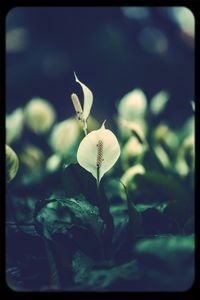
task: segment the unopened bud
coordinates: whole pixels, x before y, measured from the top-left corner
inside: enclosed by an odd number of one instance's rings
[[[71,96],[71,97],[74,107],[75,110],[78,118],[79,120],[83,120],[83,110],[78,97],[74,92]]]

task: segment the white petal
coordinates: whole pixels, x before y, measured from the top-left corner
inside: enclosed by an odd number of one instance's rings
[[[150,105],[150,111],[153,113],[151,114],[157,115],[163,111],[164,110],[169,99],[169,93],[168,93],[165,91],[161,91],[156,94],[155,94],[151,100]]]
[[[90,89],[84,84],[80,81],[79,80],[76,75],[74,71],[74,73],[76,82],[78,82],[81,86],[83,91],[84,97],[83,111],[84,119],[86,120],[88,117],[89,116],[93,101],[93,95]]]
[[[133,121],[137,118],[144,116],[147,106],[147,101],[146,97],[144,93],[141,89],[135,89],[125,95],[121,100],[118,107],[118,110],[120,117],[128,121]]]
[[[79,164],[93,175],[97,180],[97,163],[98,149],[97,145],[101,140],[103,144],[103,160],[99,169],[99,182],[103,176],[115,163],[119,157],[120,153],[120,147],[116,137],[109,129],[105,129],[104,122],[101,128],[90,133],[83,139],[79,146],[77,154],[77,159]]]

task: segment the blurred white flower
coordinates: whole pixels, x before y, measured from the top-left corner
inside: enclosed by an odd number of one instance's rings
[[[29,44],[30,38],[28,30],[24,28],[20,27],[16,27],[16,28],[11,29],[6,32],[6,51],[10,53],[14,53],[19,52],[26,50]]]
[[[145,26],[140,33],[139,38],[139,43],[142,49],[146,52],[151,53],[149,54],[161,55],[165,54],[167,51],[169,46],[169,42],[167,36],[164,31],[153,26]]]
[[[144,118],[136,119],[135,121],[131,122],[129,122],[123,119],[119,118],[118,119],[118,124],[119,130],[121,137],[125,139],[125,140],[129,138],[134,134],[135,134],[139,137],[141,141],[145,142],[146,140],[146,136],[145,138],[147,131],[147,124]]]
[[[142,90],[140,89],[135,89],[125,95],[120,101],[118,107],[118,111],[120,118],[121,118],[127,121],[133,121],[138,118],[144,117],[146,111],[147,105],[147,100],[146,96]]]
[[[79,164],[89,172],[96,178],[98,184],[105,173],[111,169],[118,159],[120,155],[120,147],[116,136],[109,130],[104,127],[105,120],[100,129],[90,132],[81,142],[78,149],[77,154],[77,159]]]
[[[154,145],[154,150],[155,154],[164,168],[171,168],[172,164],[171,166],[171,161],[167,153],[161,145],[157,144],[158,145]]]
[[[165,108],[170,96],[169,93],[163,90],[161,90],[161,91],[155,94],[151,100],[150,105],[150,110],[152,114],[157,115],[161,113]]]
[[[30,100],[26,106],[24,111],[25,115],[25,121],[30,130],[37,134],[41,134],[45,133],[50,129],[54,122],[56,118],[56,113],[54,108],[47,100],[40,98],[32,98],[34,99]]]
[[[180,27],[183,31],[184,32],[193,38],[194,38],[195,34],[195,19],[193,13],[189,8],[185,7],[172,7],[174,8],[170,8],[171,15],[174,20]]]
[[[139,142],[138,138],[136,136],[132,136],[127,142],[124,146],[122,152],[121,156],[122,166],[124,170],[125,170],[135,163],[137,163],[141,162],[142,159],[147,148],[147,145],[143,143]]]
[[[24,122],[24,116],[23,109],[21,108],[17,108],[17,109],[13,111],[14,112],[6,116],[6,143],[10,145],[11,144],[20,138],[22,133]]]
[[[145,173],[145,169],[141,164],[137,164],[133,166],[132,167],[127,169],[127,170],[123,175],[120,180],[125,186],[127,189],[132,190],[132,191],[136,189],[136,183],[134,181],[135,176],[139,174],[141,174],[141,175]],[[123,199],[126,200],[126,194],[123,188],[121,188],[120,194]]]
[[[19,168],[19,160],[17,155],[13,149],[7,145],[6,146],[6,177],[6,181],[9,182],[15,177]]]
[[[192,108],[193,112],[195,112],[195,102],[194,101],[190,101]]]
[[[185,138],[181,146],[177,155],[177,159],[175,164],[175,168],[179,174],[179,175],[183,176],[187,176],[189,172],[194,171],[195,165],[195,138],[193,132],[192,134]]]
[[[37,171],[39,172],[43,170],[44,168],[45,156],[43,152],[39,147],[28,143],[27,145],[26,143],[22,149],[22,151],[20,154],[20,160],[24,165],[26,167],[27,171],[34,172],[32,171]]]
[[[80,128],[78,124],[74,118],[70,118],[57,124],[53,127],[52,132],[50,138],[50,144],[54,152],[64,158],[73,152],[80,139]]]
[[[60,166],[61,162],[61,158],[58,154],[54,154],[52,155],[47,159],[46,164],[46,171],[50,173],[52,173],[56,171],[57,171]]]
[[[177,148],[179,144],[179,140],[178,136],[168,125],[164,123],[160,123],[155,129],[153,132],[153,138],[155,143],[158,144],[162,143],[162,144],[166,145],[171,149],[175,151],[177,151]]]

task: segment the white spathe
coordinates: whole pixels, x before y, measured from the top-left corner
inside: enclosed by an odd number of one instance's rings
[[[133,121],[138,118],[142,117],[145,114],[147,106],[147,100],[146,96],[142,90],[140,89],[134,89],[128,93],[121,99],[119,103],[118,110],[120,117],[126,120],[127,121]]]
[[[75,72],[74,73],[74,74],[76,82],[80,84],[83,91],[84,98],[83,107],[83,117],[85,121],[86,121],[90,113],[91,108],[93,103],[93,95],[90,89],[84,84],[80,81],[79,80]]]
[[[105,120],[100,129],[90,132],[81,142],[78,149],[77,154],[77,159],[79,164],[85,169],[89,172],[98,180],[97,170],[98,144],[101,140],[103,145],[102,158],[103,160],[99,169],[99,182],[105,173],[111,169],[118,159],[120,155],[120,147],[116,136],[109,130],[104,127]]]

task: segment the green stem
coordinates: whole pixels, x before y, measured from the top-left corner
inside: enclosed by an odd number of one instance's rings
[[[100,243],[102,251],[102,259],[105,260],[110,259],[110,249],[111,245],[110,244],[112,237],[114,226],[112,217],[109,210],[109,205],[108,200],[104,193],[102,184],[100,187],[100,183],[98,179],[99,177],[99,171],[97,167],[97,205],[99,209],[100,215],[106,226],[105,230],[102,232],[101,239]]]
[[[88,133],[87,122],[86,120],[82,121],[84,122],[84,125],[83,130],[86,137]]]
[[[99,167],[97,167],[97,181],[96,179],[97,184],[97,188],[98,196],[100,196],[99,189],[100,182],[99,181],[99,174],[100,176],[99,172],[100,174],[99,170],[100,172]]]
[[[49,246],[49,242],[44,238],[45,247],[48,260],[49,264],[50,273],[50,277],[51,285],[56,286],[58,288],[60,288],[60,282],[57,268],[55,260]]]

